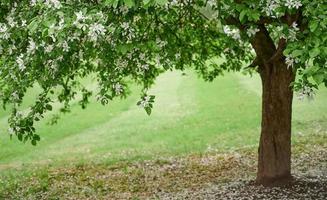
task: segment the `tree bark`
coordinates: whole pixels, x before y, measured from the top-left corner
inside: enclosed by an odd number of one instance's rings
[[[283,59],[280,59],[268,65],[261,67],[259,72],[261,77],[263,90],[262,99],[262,113],[261,134],[258,154],[259,152],[258,161],[257,183],[265,185],[271,185],[287,183],[292,179],[291,174],[291,132],[292,110],[293,91],[290,85],[294,80],[295,74],[292,69],[288,69]]]

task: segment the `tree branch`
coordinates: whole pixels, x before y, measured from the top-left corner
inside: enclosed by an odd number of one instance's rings
[[[274,54],[269,60],[268,62],[272,62],[279,59],[283,57],[283,51],[285,50],[287,43],[286,39],[285,38],[281,38],[278,43],[278,46],[275,53]]]

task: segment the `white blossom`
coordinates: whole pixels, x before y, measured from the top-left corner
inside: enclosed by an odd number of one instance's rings
[[[223,29],[224,33],[229,36],[236,40],[240,40],[241,39],[239,30],[235,29],[231,29],[230,27],[226,26],[224,26]]]
[[[267,16],[275,16],[276,12],[276,10],[279,6],[280,8],[280,0],[268,0],[267,2],[266,0],[264,7],[263,6],[263,11],[265,12]]]
[[[129,23],[127,22],[123,22],[121,25],[121,26],[124,30],[128,30],[129,28]]]
[[[58,9],[62,7],[60,6],[62,6],[60,1],[58,0],[45,0],[45,5],[49,8],[53,8]]]
[[[48,53],[52,52],[54,48],[54,46],[52,45],[47,45],[45,48],[45,52]]]
[[[313,89],[311,87],[307,86],[303,86],[299,91],[298,94],[298,99],[300,100],[304,100],[305,96],[306,97],[308,98],[308,100],[312,100],[314,99],[315,93]]]
[[[295,22],[293,22],[292,26],[291,24],[292,28],[296,31],[297,31],[301,30],[298,28],[298,24]]]
[[[27,21],[26,20],[22,20],[21,22],[21,26],[24,27],[27,25]]]
[[[120,70],[125,68],[129,65],[128,64],[127,60],[119,59],[117,61],[116,59],[115,65],[118,67],[116,68]]]
[[[301,0],[288,0],[285,2],[285,6],[290,9],[296,8],[297,9],[301,7],[302,5]]]
[[[105,27],[101,24],[97,23],[92,24],[89,28],[88,36],[89,36],[91,41],[97,41],[99,36],[104,36],[106,32],[106,31]]]
[[[8,131],[9,135],[13,135],[15,133],[14,129],[10,127],[9,129],[8,127]]]
[[[26,68],[23,58],[24,57],[22,53],[21,55],[16,58],[16,62],[18,66],[18,68],[22,71],[26,69]]]
[[[119,83],[117,83],[113,86],[116,94],[119,95],[123,92],[123,86]]]
[[[11,94],[13,100],[15,101],[19,100],[19,96],[17,92],[16,91]]]
[[[30,0],[30,4],[31,6],[35,6],[37,2],[37,0]]]
[[[33,39],[30,38],[28,47],[27,48],[27,53],[30,54],[34,54],[36,49],[37,49],[36,43],[35,43]]]
[[[140,102],[139,107],[144,108],[148,107],[150,104],[150,96],[147,96],[143,97],[143,98]]]
[[[8,23],[9,26],[12,27],[16,27],[17,26],[17,22],[15,21],[13,17],[9,16],[7,16],[6,19]]]
[[[62,44],[62,47],[64,52],[68,52],[70,48],[67,42],[65,40]]]
[[[294,64],[295,64],[295,60],[292,56],[288,55],[289,56],[286,56],[285,62],[288,68],[293,68]]]
[[[214,0],[208,0],[207,3],[208,6],[212,7],[216,6],[216,1]]]
[[[297,39],[297,32],[301,29],[299,29],[297,24],[295,21],[291,26],[290,30],[289,28],[289,33],[287,37],[288,40],[292,41],[296,41]]]
[[[149,65],[147,64],[143,64],[142,66],[141,64],[141,69],[144,71],[149,70]]]
[[[0,23],[0,39],[4,39],[5,40],[9,39],[11,34],[8,32],[8,28],[6,24]]]
[[[76,17],[76,21],[79,22],[79,21],[83,21],[88,18],[84,16],[82,11],[78,11],[80,12],[75,12]]]
[[[4,33],[7,32],[8,28],[7,28],[6,24],[0,23],[0,33]]]
[[[253,37],[258,31],[259,33],[259,29],[255,27],[256,28],[250,27],[252,28],[247,29],[247,34],[249,37]]]

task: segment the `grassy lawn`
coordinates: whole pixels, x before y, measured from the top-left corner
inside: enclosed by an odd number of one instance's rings
[[[99,198],[100,188],[106,195],[110,188],[123,194],[131,194],[126,192],[142,191],[156,194],[153,184],[157,184],[168,190],[178,190],[170,184],[177,181],[180,189],[187,188],[193,191],[189,181],[202,185],[211,181],[216,181],[218,176],[223,181],[225,176],[236,177],[254,175],[256,157],[254,153],[258,143],[260,128],[261,92],[259,77],[249,77],[238,74],[228,74],[217,79],[212,83],[206,83],[190,72],[183,76],[179,72],[172,72],[161,75],[150,93],[156,95],[155,107],[150,117],[141,109],[136,106],[139,96],[137,87],[132,88],[132,94],[127,99],[114,101],[105,107],[94,101],[83,111],[77,104],[73,105],[71,113],[63,115],[57,124],[49,126],[50,116],[37,125],[37,132],[41,137],[41,142],[35,147],[29,143],[23,144],[16,139],[10,140],[6,130],[7,111],[2,111],[0,116],[0,199],[9,194],[15,199],[50,199],[59,196],[64,199],[66,194],[76,199]],[[327,90],[323,88],[318,92],[314,101],[300,101],[295,98],[293,116],[293,144],[297,162],[301,167],[303,158],[297,152],[304,152],[309,156],[308,149],[316,148],[324,154],[322,150],[326,145],[327,127]],[[29,92],[23,107],[30,104],[39,90],[35,88]],[[326,162],[315,158],[315,164],[306,155],[306,164],[315,165]],[[133,166],[139,162],[150,162],[150,164]],[[95,87],[93,81],[88,81],[89,88]],[[148,176],[154,176],[153,182],[148,183]],[[248,152],[252,152],[247,156],[238,152]],[[237,152],[232,154],[225,154],[225,152]],[[322,159],[326,156],[317,156]],[[170,163],[167,169],[166,162]],[[59,109],[54,109],[53,114]]]
[[[250,78],[239,74],[231,74],[218,78],[212,83],[204,82],[193,74],[189,73],[183,76],[178,72],[171,72],[161,76],[151,91],[157,97],[153,113],[149,118],[144,111],[135,105],[139,96],[136,88],[132,89],[134,91],[131,96],[124,100],[117,100],[105,107],[93,101],[86,110],[81,110],[78,105],[74,105],[71,113],[63,115],[57,125],[48,125],[49,118],[38,124],[37,129],[42,140],[36,147],[18,142],[15,138],[11,141],[6,133],[6,112],[2,113],[0,117],[1,128],[0,141],[0,169],[4,172],[10,169],[49,164],[53,165],[72,164],[87,162],[104,163],[110,163],[125,160],[129,161],[149,159],[160,156],[164,157],[205,152],[209,149],[215,149],[220,151],[243,148],[248,146],[255,147],[258,142],[260,127],[260,111],[261,101],[260,96],[261,90],[259,77]],[[314,101],[299,101],[295,99],[294,105],[293,130],[294,142],[300,137],[307,134],[311,134],[327,127],[327,89],[321,89]],[[36,92],[32,90],[30,95],[26,99],[26,105],[32,101]]]

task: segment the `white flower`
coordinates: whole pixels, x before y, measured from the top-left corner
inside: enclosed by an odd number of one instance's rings
[[[148,107],[150,104],[150,96],[146,96],[144,97],[143,98],[140,102],[139,105],[139,107],[144,108]]]
[[[24,27],[27,25],[27,21],[26,20],[22,20],[21,22],[21,26]]]
[[[259,29],[258,28],[254,28],[250,27],[252,28],[247,29],[247,35],[250,37],[254,36],[258,31],[259,33]]]
[[[11,34],[8,32],[8,28],[6,24],[0,23],[0,39],[4,39],[5,40],[9,39]]]
[[[58,0],[45,0],[45,5],[49,8],[53,8],[58,9],[62,7],[60,6],[62,6],[60,1]]]
[[[33,41],[34,40],[30,38],[28,47],[27,48],[27,53],[30,54],[34,54],[36,49],[37,49],[36,43]]]
[[[47,45],[45,48],[45,52],[48,53],[52,52],[52,51],[54,48],[54,46],[52,45]]]
[[[141,69],[145,71],[149,69],[149,65],[147,64],[143,64],[142,66],[141,64]]]
[[[6,18],[6,19],[8,23],[8,24],[10,27],[14,27],[17,26],[17,22],[15,21],[13,17],[9,16],[7,17]]]
[[[35,6],[37,2],[37,0],[30,0],[30,4],[31,6]]]
[[[302,5],[301,0],[288,0],[285,2],[285,6],[289,9],[297,8],[295,9],[297,9],[301,7]]]
[[[0,33],[4,33],[7,32],[8,28],[7,28],[6,24],[0,23]]]
[[[65,40],[62,44],[62,47],[64,52],[68,52],[70,48],[67,42]]]
[[[271,0],[267,1],[265,6],[264,6],[263,10],[266,14],[268,16],[274,16],[276,12],[276,10],[280,5],[280,0]]]
[[[64,18],[61,18],[58,24],[57,29],[60,30],[64,28],[64,22],[65,24]]]
[[[146,61],[145,60],[145,53],[141,53],[139,56],[140,60]]]
[[[120,95],[123,91],[123,87],[120,83],[116,83],[114,86],[115,93],[118,95]]]
[[[121,6],[120,5],[119,10],[123,15],[127,14],[128,10],[129,10],[127,6]]]
[[[295,60],[292,56],[288,55],[289,56],[286,56],[285,62],[288,68],[293,68],[295,61]]]
[[[15,92],[17,91],[13,92],[11,96],[12,96],[13,100],[15,101],[19,100],[19,96],[17,92]]]
[[[216,1],[214,0],[208,0],[207,3],[208,6],[212,7],[216,6]]]
[[[128,66],[128,62],[126,60],[118,59],[115,63],[115,64],[119,70],[126,68]]]
[[[105,35],[106,31],[105,27],[101,24],[97,23],[95,23],[90,26],[88,36],[90,37],[91,41],[96,41],[98,40],[98,36],[102,36]]]
[[[302,5],[301,1],[299,0],[298,1],[294,1],[293,6],[294,8],[299,9]]]
[[[303,86],[299,91],[298,95],[298,99],[300,100],[304,100],[305,96],[306,97],[310,100],[313,100],[315,95],[315,93],[313,89],[311,87],[307,86]]]
[[[301,29],[299,29],[297,24],[295,21],[291,26],[290,30],[289,28],[289,33],[287,37],[288,40],[292,41],[296,41],[297,39],[297,32]]]
[[[124,30],[128,30],[129,28],[129,23],[125,22],[124,21],[121,25],[121,26]]]
[[[10,127],[9,129],[8,127],[8,131],[9,135],[13,135],[15,133],[14,129]]]
[[[232,29],[227,26],[224,26],[223,29],[224,33],[229,36],[236,40],[240,40],[241,39],[239,30],[235,29]]]
[[[80,12],[75,12],[76,17],[76,21],[79,21],[77,22],[82,21],[83,21],[87,18],[83,15],[82,11],[78,11]]]
[[[26,68],[23,58],[24,57],[22,53],[20,56],[16,58],[16,62],[18,66],[18,68],[22,71],[26,69]]]

